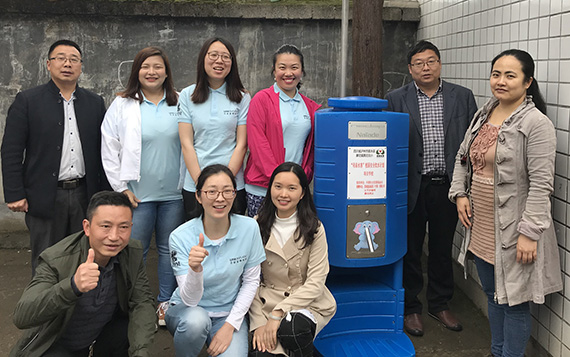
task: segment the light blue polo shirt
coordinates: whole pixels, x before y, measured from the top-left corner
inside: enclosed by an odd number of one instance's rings
[[[200,232],[204,234],[204,248],[208,250],[209,254],[203,261],[203,279],[204,293],[198,305],[210,312],[230,312],[241,286],[241,278],[244,271],[260,264],[265,260],[265,252],[257,222],[251,218],[235,214],[230,214],[230,228],[225,237],[213,242],[205,234],[201,216],[185,223],[172,232],[169,239],[171,263],[175,276],[187,274],[189,268],[188,261],[189,253],[192,247],[198,244]],[[179,288],[177,288],[173,294],[170,301],[176,303],[181,303]]]
[[[302,164],[305,143],[311,130],[311,121],[309,113],[305,103],[297,90],[293,99],[283,92],[275,82],[273,88],[275,92],[279,94],[279,103],[280,113],[283,131],[283,139],[285,151],[285,162],[294,162],[300,165]],[[267,189],[263,187],[247,184],[247,192],[255,195],[265,197]]]
[[[128,187],[142,202],[179,200],[183,198],[179,189],[181,147],[178,132],[178,121],[181,115],[176,105],[168,106],[165,94],[157,106],[143,96],[143,101],[140,105],[141,117],[141,136],[142,146],[141,150],[140,181],[128,181]]]
[[[243,97],[240,103],[231,102],[226,93],[226,82],[219,88],[214,90],[209,87],[209,96],[206,102],[199,104],[192,102],[191,97],[196,86],[192,85],[182,90],[179,101],[182,114],[178,122],[192,124],[194,132],[194,146],[201,169],[213,164],[222,164],[227,166],[236,146],[237,134],[237,126],[245,125],[251,97],[248,93],[244,93]],[[185,176],[184,189],[191,192],[196,192],[196,186],[188,171]],[[241,191],[245,186],[242,167],[236,176],[237,189]]]

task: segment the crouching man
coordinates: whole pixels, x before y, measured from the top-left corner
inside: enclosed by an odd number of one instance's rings
[[[69,236],[46,250],[40,256],[36,274],[25,290],[15,309],[14,322],[19,329],[28,329],[12,351],[10,356],[56,356],[60,357],[77,356],[148,356],[155,329],[155,317],[153,299],[143,261],[143,250],[140,242],[134,240],[129,243],[132,224],[132,206],[127,196],[116,192],[103,191],[93,195],[87,209],[87,218],[83,222],[83,231]]]

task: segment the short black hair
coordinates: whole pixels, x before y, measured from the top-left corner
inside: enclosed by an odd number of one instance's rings
[[[93,195],[88,205],[86,214],[88,221],[91,222],[95,212],[99,206],[107,205],[114,206],[121,206],[128,207],[133,214],[133,207],[130,200],[125,194],[117,192],[111,191],[102,191]]]
[[[67,46],[75,47],[82,56],[82,52],[79,46],[76,42],[70,40],[64,39],[54,42],[50,47],[48,53],[48,58],[49,58],[56,47],[62,45]]]
[[[411,63],[412,58],[415,54],[423,52],[427,50],[431,50],[434,51],[438,58],[439,59],[441,59],[439,49],[432,43],[428,41],[422,40],[421,40],[408,52],[407,57],[408,64],[412,64]]]

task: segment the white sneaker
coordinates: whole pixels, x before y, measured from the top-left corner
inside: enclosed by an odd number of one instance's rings
[[[165,317],[165,315],[167,311],[169,306],[168,301],[166,301],[158,304],[157,311],[156,311],[158,319],[158,325],[161,326],[166,326]]]

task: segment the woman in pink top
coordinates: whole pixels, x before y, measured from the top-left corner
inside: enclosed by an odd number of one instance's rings
[[[275,82],[272,86],[257,93],[251,101],[247,119],[247,134],[250,153],[244,174],[245,178],[248,210],[248,215],[252,217],[256,214],[266,193],[270,177],[274,169],[283,162],[290,161],[301,165],[310,181],[313,174],[313,159],[314,113],[321,106],[297,91],[301,86],[301,78],[305,74],[303,53],[294,45],[283,45],[274,53],[272,72]]]

